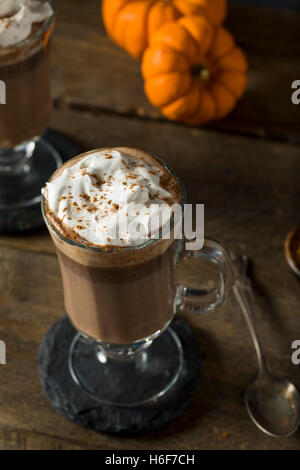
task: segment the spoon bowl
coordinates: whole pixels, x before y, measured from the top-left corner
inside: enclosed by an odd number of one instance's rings
[[[287,437],[293,434],[297,429],[300,423],[300,398],[297,390],[293,383],[286,379],[264,374],[249,386],[245,395],[246,408],[252,420],[260,430],[273,437]]]

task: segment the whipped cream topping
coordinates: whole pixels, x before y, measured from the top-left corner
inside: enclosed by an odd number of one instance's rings
[[[158,232],[162,224],[170,219],[171,214],[169,209],[173,203],[171,193],[162,187],[160,180],[165,171],[157,166],[152,166],[147,162],[129,157],[116,150],[104,150],[89,154],[81,159],[74,165],[66,168],[43,188],[42,192],[46,199],[48,208],[65,233],[76,233],[80,239],[94,245],[103,246],[138,246],[153,236],[153,231]]]
[[[18,43],[26,39],[31,33],[33,23],[40,23],[52,16],[53,12],[52,6],[48,1],[44,2],[37,0],[0,0],[0,46],[7,47]]]

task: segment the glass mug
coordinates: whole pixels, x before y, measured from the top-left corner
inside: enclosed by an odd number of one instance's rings
[[[171,220],[170,239],[159,238],[147,240],[143,245],[123,248],[113,247],[105,248],[89,246],[64,237],[51,223],[47,216],[46,202],[43,196],[42,210],[45,221],[56,248],[62,276],[66,312],[77,331],[69,349],[69,371],[76,384],[101,403],[122,406],[132,406],[150,402],[164,395],[174,387],[184,368],[184,352],[179,338],[170,324],[176,312],[204,313],[212,311],[223,304],[232,287],[232,266],[227,250],[216,241],[206,238],[202,250],[188,251],[184,249],[185,239],[175,239],[174,219]],[[204,289],[178,284],[176,270],[186,261],[204,260],[218,268],[218,284]],[[181,180],[166,163],[155,157],[172,175],[180,189],[180,203],[183,214],[185,200],[185,191]],[[203,275],[200,269],[199,278]]]
[[[5,103],[0,105],[0,232],[8,232],[33,228],[41,225],[43,221],[39,208],[41,201],[41,188],[54,171],[61,165],[62,161],[56,150],[46,141],[39,137],[44,133],[49,121],[52,104],[51,100],[49,63],[50,59],[50,45],[55,19],[55,3],[51,1],[53,13],[43,24],[26,39],[13,45],[0,48],[0,79],[5,85]]]

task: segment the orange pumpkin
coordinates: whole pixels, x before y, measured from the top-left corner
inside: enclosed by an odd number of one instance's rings
[[[154,33],[166,22],[175,20],[184,15],[206,15],[210,22],[214,25],[219,25],[225,20],[227,9],[227,0],[102,0],[102,15],[104,24],[107,31],[113,40],[135,58],[140,58]]]
[[[204,16],[187,16],[175,21],[166,23],[151,38],[149,46],[145,51],[142,63],[142,72],[145,82],[145,92],[152,104],[160,109],[167,118],[192,124],[203,124],[215,119],[223,118],[233,109],[237,101],[244,93],[247,80],[246,74],[247,68],[247,61],[241,49],[237,47],[231,34],[223,27],[213,28]]]

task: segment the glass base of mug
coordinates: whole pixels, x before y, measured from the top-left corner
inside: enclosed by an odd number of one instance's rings
[[[135,350],[135,345],[127,345],[126,348],[108,346],[86,337],[79,332],[74,338],[69,351],[69,369],[73,379],[79,387],[83,388],[85,392],[103,404],[117,406],[134,406],[154,402],[163,396],[174,387],[182,371],[184,360],[182,346],[177,334],[169,326],[155,339]]]
[[[44,139],[38,139],[40,140],[28,142],[12,149],[0,149],[0,233],[29,230],[44,225],[40,211],[41,193],[41,189],[52,174],[62,163],[61,157],[54,147]]]

